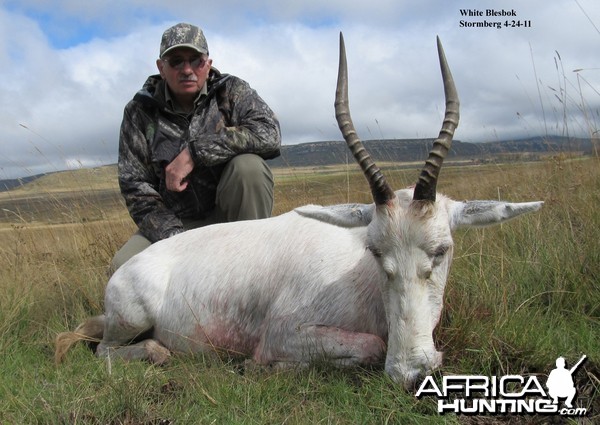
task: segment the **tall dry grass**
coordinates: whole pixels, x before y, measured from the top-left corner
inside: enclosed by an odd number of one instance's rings
[[[113,254],[135,229],[122,206],[107,204],[106,216],[116,218],[93,221],[73,213],[74,222],[48,225],[16,219],[0,228],[0,357],[0,423],[100,423],[123,424],[158,423],[392,423],[454,422],[458,418],[438,417],[432,400],[416,400],[393,385],[381,371],[333,371],[320,365],[308,371],[268,374],[243,369],[243,365],[199,357],[175,359],[173,365],[160,369],[143,363],[106,365],[81,346],[72,352],[67,362],[57,369],[52,362],[53,338],[59,332],[72,328],[83,318],[101,312],[107,267]],[[503,199],[513,201],[545,200],[543,210],[495,228],[472,230],[455,234],[455,260],[448,283],[442,321],[436,332],[437,343],[446,353],[442,374],[454,373],[471,374],[548,373],[559,354],[573,360],[586,353],[590,359],[578,377],[578,403],[592,411],[592,421],[600,411],[598,392],[600,340],[600,212],[600,166],[598,158],[565,159],[559,156],[540,162],[444,168],[439,190],[457,199]],[[369,202],[369,191],[363,177],[350,166],[322,172],[307,169],[287,170],[276,176],[276,214],[305,203]],[[387,169],[386,174],[396,189],[408,185],[416,178],[416,171]]]

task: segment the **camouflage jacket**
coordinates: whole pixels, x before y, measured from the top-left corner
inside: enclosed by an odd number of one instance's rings
[[[268,160],[279,155],[281,139],[279,124],[274,114],[268,106],[246,82],[234,76],[220,73],[213,67],[207,82],[207,94],[200,97],[193,113],[188,116],[175,113],[168,105],[165,98],[165,83],[159,75],[149,77],[143,87],[126,106],[120,132],[118,169],[120,188],[131,216],[142,234],[153,242],[166,238],[183,230],[182,218],[199,219],[205,218],[215,207],[216,187],[225,164],[236,155],[243,153],[255,153]],[[166,190],[164,169],[184,148],[189,148],[195,164],[194,169],[190,175],[188,188],[181,193]]]

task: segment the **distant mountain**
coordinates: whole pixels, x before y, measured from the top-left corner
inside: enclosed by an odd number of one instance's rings
[[[462,142],[454,139],[448,159],[489,160],[502,156],[513,155],[574,152],[582,154],[591,154],[593,150],[591,139],[573,138],[557,136],[535,137],[525,139],[509,140],[479,143]],[[283,145],[281,151],[281,156],[268,162],[273,167],[293,167],[333,165],[354,162],[344,141],[322,141],[292,145]],[[365,146],[375,161],[396,162],[403,162],[424,161],[435,139],[385,139],[383,140],[368,140],[363,142]],[[52,173],[48,173],[18,179],[6,180],[0,180],[0,192],[15,188]]]
[[[462,142],[454,139],[448,159],[485,159],[491,156],[525,153],[554,153],[569,152],[592,153],[592,142],[588,139],[571,138],[557,136],[537,137],[525,139],[477,143]],[[292,166],[319,166],[345,163],[352,160],[348,149],[344,141],[325,141],[283,146],[281,156],[269,162],[273,167]],[[425,160],[433,143],[434,139],[387,139],[383,140],[368,140],[363,142],[365,147],[369,152],[375,161],[408,162]]]
[[[45,174],[40,174],[21,178],[0,180],[0,192],[7,191],[26,184],[39,178],[47,174],[43,173]]]

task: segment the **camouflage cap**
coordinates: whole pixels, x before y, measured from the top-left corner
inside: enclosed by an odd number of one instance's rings
[[[193,25],[185,23],[180,23],[166,30],[163,34],[160,47],[160,58],[162,58],[170,51],[176,48],[185,47],[192,48],[200,53],[208,55],[209,52],[207,42],[201,29]]]

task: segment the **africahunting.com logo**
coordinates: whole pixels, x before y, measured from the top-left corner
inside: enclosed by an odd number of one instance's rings
[[[586,359],[584,354],[575,365],[569,369],[566,368],[566,360],[562,357],[556,358],[556,368],[550,372],[544,386],[536,376],[507,375],[503,376],[486,376],[466,375],[444,376],[439,386],[431,376],[427,376],[420,386],[416,394],[417,399],[426,396],[435,396],[438,400],[438,413],[443,414],[447,413],[479,415],[512,414],[556,414],[566,416],[587,416],[587,408],[574,406],[577,391],[573,381],[573,376]]]

